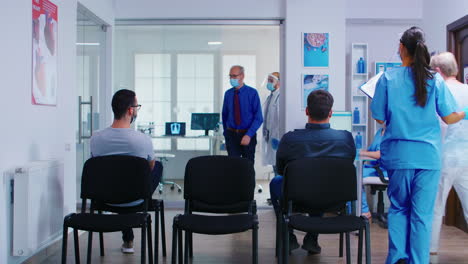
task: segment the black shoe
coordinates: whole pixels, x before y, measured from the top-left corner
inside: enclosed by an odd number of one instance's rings
[[[398,264],[407,264],[407,263],[406,259],[400,259],[395,263]]]
[[[299,245],[297,239],[295,235],[290,233],[289,236],[289,251],[291,251],[299,248]]]
[[[322,253],[321,252],[321,248],[318,243],[318,238],[317,234],[311,234],[307,233],[303,241],[302,249],[306,250],[309,254],[313,255]]]

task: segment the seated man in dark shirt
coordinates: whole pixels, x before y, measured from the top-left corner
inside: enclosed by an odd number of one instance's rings
[[[331,129],[329,121],[332,115],[333,98],[331,94],[324,90],[316,90],[309,94],[307,101],[306,115],[308,116],[308,122],[304,129],[299,129],[286,133],[282,138],[279,145],[276,156],[276,163],[278,174],[272,180],[270,184],[270,189],[271,199],[276,213],[279,214],[279,205],[278,201],[281,197],[283,177],[284,170],[288,162],[307,157],[328,157],[349,159],[351,162],[355,159],[356,149],[352,134],[348,131]],[[304,239],[302,248],[306,250],[311,254],[317,254],[321,252],[321,248],[318,244],[318,234],[307,233]],[[297,249],[299,245],[295,236],[291,231],[290,238],[290,250]]]

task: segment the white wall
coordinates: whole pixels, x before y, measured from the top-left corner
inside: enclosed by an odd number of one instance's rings
[[[368,0],[347,0],[346,3],[346,18],[351,19],[399,19],[397,20],[406,19],[422,19],[422,6],[428,1],[418,0],[394,0],[390,1]],[[435,3],[438,0],[434,0]]]
[[[76,210],[76,188],[75,184],[76,166],[76,154],[75,145],[77,125],[77,99],[75,86],[76,76],[76,50],[75,46],[76,32],[76,19],[77,1],[53,1],[58,7],[58,73],[57,107],[37,106],[31,104],[32,33],[32,1],[27,0],[19,1],[2,1],[3,14],[0,18],[0,23],[7,26],[0,29],[3,41],[1,42],[0,55],[5,63],[0,64],[0,72],[2,72],[2,83],[4,94],[2,106],[4,113],[2,120],[3,125],[0,131],[0,145],[3,149],[0,153],[0,214],[0,263],[19,263],[25,258],[11,257],[11,210],[9,194],[9,188],[5,188],[3,183],[9,181],[2,176],[4,172],[17,166],[23,165],[31,161],[45,159],[60,159],[64,161],[65,170],[64,189],[64,214]],[[113,10],[113,1],[107,0],[107,5],[101,4],[93,4],[97,1],[86,0],[85,3],[93,3],[92,8],[102,8],[111,23],[113,19],[108,10]]]
[[[463,17],[468,14],[468,1],[464,0],[449,0],[445,1],[431,0],[425,0],[423,8],[423,21],[422,28],[426,34],[426,41],[430,51],[440,51],[438,52],[446,51],[447,47],[447,25]]]
[[[280,99],[285,113],[285,129],[286,131],[298,128],[303,128],[307,120],[305,113],[301,106],[302,99],[301,90],[301,74],[329,74],[330,84],[329,91],[333,94],[335,101],[334,106],[334,110],[345,110],[346,97],[345,92],[345,0],[320,1],[298,0],[290,0],[286,2],[285,11],[285,29],[284,68],[285,76],[283,89],[285,96]],[[329,33],[330,38],[329,45],[329,52],[330,56],[328,69],[309,69],[303,68],[302,55],[302,33]],[[312,16],[310,10],[314,10]]]
[[[136,1],[120,0],[116,0],[116,18],[123,19],[142,19],[146,18],[171,19],[250,19],[248,18],[263,19],[277,18],[281,17],[281,3],[287,0],[241,0],[235,1],[203,0],[196,1],[188,0],[142,0]]]

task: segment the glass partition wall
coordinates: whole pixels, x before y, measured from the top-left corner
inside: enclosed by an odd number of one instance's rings
[[[117,21],[115,29],[113,66],[114,90],[125,89],[135,90],[139,101],[142,105],[135,123],[135,128],[151,135],[153,139],[153,145],[156,152],[176,155],[164,160],[164,177],[168,180],[174,180],[179,183],[183,182],[185,165],[191,157],[214,154],[226,155],[221,125],[218,130],[209,131],[209,137],[204,137],[205,131],[191,129],[191,113],[221,113],[224,92],[231,87],[228,76],[230,67],[234,65],[242,65],[245,69],[245,83],[258,90],[262,104],[270,93],[265,87],[266,75],[279,70],[280,64],[280,24],[266,25],[123,25]],[[257,135],[258,141],[255,166],[257,179],[266,179],[272,171],[271,166],[267,167],[262,165],[261,148],[261,128]],[[166,122],[186,122],[186,135],[182,137],[166,137]],[[184,198],[176,190],[172,191],[168,187],[164,187],[163,196],[170,200],[181,200]]]
[[[77,72],[77,94],[79,122],[78,126],[76,147],[77,159],[77,193],[78,203],[80,203],[81,180],[82,168],[84,163],[90,156],[89,140],[93,132],[99,129],[100,120],[99,111],[99,91],[104,88],[102,84],[105,77],[106,60],[105,56],[106,48],[106,30],[107,26],[88,10],[79,4],[77,15],[77,36],[76,40]]]

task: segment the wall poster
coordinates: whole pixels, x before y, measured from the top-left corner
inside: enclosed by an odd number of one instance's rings
[[[57,6],[48,0],[32,0],[32,93],[32,104],[37,105],[48,105],[55,106],[57,102],[57,37],[58,15],[58,10]]]
[[[329,67],[329,33],[303,33],[303,67]]]
[[[306,74],[305,74],[303,74],[302,79],[302,101],[303,103],[302,107],[304,110],[307,106],[307,98],[308,96],[312,91],[320,89],[328,91],[329,89],[329,75]]]

